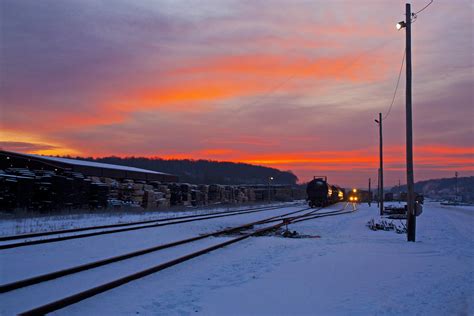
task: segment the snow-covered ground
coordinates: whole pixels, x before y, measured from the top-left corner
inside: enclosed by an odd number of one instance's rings
[[[233,205],[210,205],[205,208],[187,207],[189,208],[179,208],[175,207],[165,211],[140,211],[136,210],[120,211],[102,211],[97,213],[89,212],[54,215],[48,215],[29,217],[25,216],[16,218],[7,214],[2,214],[0,224],[0,236],[14,235],[76,228],[104,225],[125,223],[150,220],[154,220],[191,215],[211,214],[221,212],[268,206],[275,206],[292,204],[294,202],[276,202],[269,204],[250,204],[241,206]]]
[[[427,202],[417,222],[417,243],[407,243],[405,235],[389,231],[371,231],[365,225],[372,218],[377,219],[378,209],[376,205],[361,205],[356,213],[322,218],[290,225],[289,229],[321,238],[294,239],[277,237],[254,237],[218,250],[88,299],[53,313],[60,315],[185,315],[193,314],[216,315],[474,315],[474,237],[473,233],[474,207],[456,207]],[[205,221],[113,235],[0,251],[0,283],[38,274],[31,269],[37,268],[44,272],[146,247],[155,244],[179,239],[272,215],[255,213],[243,216],[227,217]],[[39,305],[39,296],[46,296],[41,284],[27,289],[22,289],[0,295],[1,312],[7,315]],[[178,254],[173,249],[159,257],[153,255],[139,259],[137,266],[155,265]],[[76,279],[73,283],[88,287],[93,279],[105,279],[108,273],[94,273]],[[64,284],[59,278],[51,291],[65,293]],[[206,245],[220,242],[225,238],[212,238]],[[192,249],[189,245],[181,250],[181,254]],[[285,212],[297,209],[293,207],[278,212]],[[124,269],[134,270],[133,265]]]

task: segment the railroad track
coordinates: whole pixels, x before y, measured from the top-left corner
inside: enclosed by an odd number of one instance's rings
[[[132,281],[165,269],[220,248],[233,244],[253,236],[263,234],[289,224],[322,217],[340,215],[350,213],[356,209],[346,211],[345,207],[342,209],[320,213],[316,213],[322,209],[315,209],[311,210],[307,208],[267,218],[257,221],[234,227],[229,228],[211,233],[156,246],[82,265],[50,273],[0,286],[0,293],[4,293],[42,283],[58,278],[78,273],[79,272],[96,268],[128,259],[190,243],[209,238],[253,228],[253,231],[238,236],[216,244],[208,245],[198,250],[145,269],[82,291],[77,293],[27,311],[19,315],[38,315],[48,313],[65,307]]]
[[[85,227],[72,229],[60,230],[37,233],[15,235],[0,237],[0,250],[40,244],[49,243],[108,234],[158,227],[211,219],[267,211],[283,208],[280,204],[279,206],[267,206],[238,210],[227,211],[198,215],[191,215],[169,218],[151,220],[135,222],[106,225]],[[285,205],[285,207],[299,205],[298,202],[293,204]],[[15,240],[22,240],[24,241],[18,242]]]
[[[300,210],[290,212],[285,214],[273,216],[269,218],[222,230],[185,239],[140,250],[109,258],[74,267],[72,268],[62,270],[14,282],[8,284],[0,285],[0,293],[4,293],[9,291],[36,284],[71,274],[105,265],[127,259],[168,248],[188,243],[210,237],[217,236],[234,232],[240,229],[244,229],[256,225],[277,221],[288,216],[308,210],[308,207]],[[318,209],[310,211],[306,214],[313,214],[320,210]]]

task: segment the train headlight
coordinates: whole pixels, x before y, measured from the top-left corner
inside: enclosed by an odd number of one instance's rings
[[[354,200],[357,201],[359,199],[356,197],[354,197]]]
[[[353,197],[352,196],[349,198],[351,202],[352,200],[353,202]]]

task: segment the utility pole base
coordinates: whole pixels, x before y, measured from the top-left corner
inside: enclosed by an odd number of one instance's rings
[[[415,242],[416,240],[415,235],[416,237],[416,216],[412,215],[407,215],[407,241],[410,242]]]

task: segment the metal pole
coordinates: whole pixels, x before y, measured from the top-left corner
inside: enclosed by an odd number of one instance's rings
[[[383,176],[383,143],[382,122],[382,113],[379,113],[379,127],[380,147],[379,149],[380,153],[380,190],[379,194],[380,204],[380,213],[381,217],[383,215],[384,205],[384,197]]]
[[[414,183],[413,160],[413,139],[412,116],[412,71],[411,48],[411,7],[409,3],[406,3],[406,152],[407,174],[407,241],[415,241],[416,237],[416,219],[414,211],[415,202]]]

